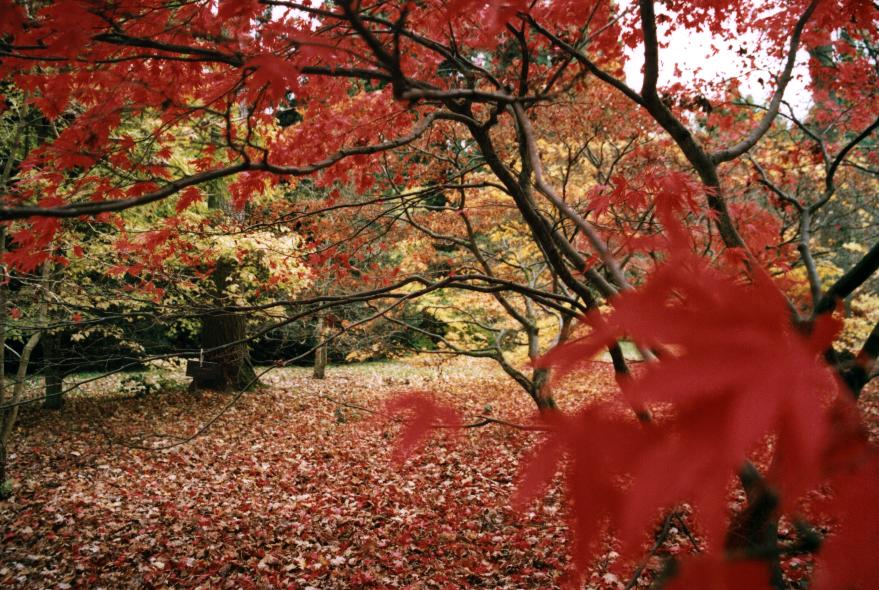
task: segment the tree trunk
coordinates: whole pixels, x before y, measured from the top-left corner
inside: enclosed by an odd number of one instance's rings
[[[557,408],[552,393],[550,385],[550,372],[548,368],[541,367],[533,369],[529,392],[540,413]],[[540,356],[539,341],[539,331],[533,307],[530,300],[526,298],[525,302],[528,325],[526,330],[528,341],[528,355],[532,363],[536,364]],[[557,343],[563,343],[568,336],[563,323],[559,333]]]
[[[6,445],[4,440],[0,439],[0,500],[7,499],[4,497],[6,494],[6,485],[7,479],[6,470],[7,472]]]
[[[205,366],[210,367],[214,371],[204,371],[195,376],[193,382],[194,387],[226,391],[245,389],[256,384],[256,374],[250,363],[249,351],[246,342],[236,342],[246,337],[246,318],[242,315],[221,310],[202,317],[201,345],[205,351],[203,357]]]
[[[59,352],[59,340],[57,335],[49,333],[45,333],[42,339],[44,370],[45,390],[43,407],[47,409],[58,410],[64,406],[63,391],[63,375],[59,366],[60,357]]]
[[[317,324],[315,330],[315,335],[318,345],[315,351],[315,355],[313,371],[313,378],[318,379],[324,379],[327,363],[327,345],[324,341],[325,335],[325,321],[323,315],[319,315],[317,319]]]
[[[534,369],[532,376],[532,390],[529,392],[537,407],[541,413],[548,410],[553,410],[557,408],[549,384],[549,370],[545,368]]]
[[[197,389],[202,388],[223,391],[239,390],[253,387],[257,382],[256,374],[250,362],[248,345],[246,341],[246,316],[229,310],[225,305],[225,293],[227,280],[234,269],[234,261],[222,259],[217,263],[212,279],[214,290],[213,297],[218,308],[202,316],[201,345],[204,351],[203,360],[206,370],[200,371],[193,376],[192,388]]]
[[[778,511],[779,499],[775,492],[767,486],[765,479],[751,463],[747,463],[739,472],[739,480],[746,494],[748,502],[744,510],[735,516],[730,523],[725,542],[726,549],[731,552],[743,551],[744,553],[753,552],[759,555],[763,553],[769,566],[771,587],[777,590],[783,590],[785,586],[778,550]]]
[[[39,327],[29,338],[24,346],[21,354],[11,397],[5,402],[12,406],[0,411],[0,447],[2,447],[2,463],[0,467],[3,477],[0,481],[0,486],[6,482],[6,449],[16,422],[19,408],[18,403],[22,397],[27,375],[27,370],[32,352],[39,342],[42,334]],[[39,315],[39,322],[44,324],[46,316],[46,305],[44,299]]]
[[[6,403],[6,363],[5,352],[7,337],[7,292],[8,278],[5,265],[1,262],[5,256],[6,248],[6,226],[0,226],[0,406]],[[6,483],[6,439],[4,435],[7,409],[0,409],[0,487]],[[2,178],[2,186],[5,186],[9,174],[4,174]],[[7,169],[12,159],[11,156],[8,160]]]
[[[19,406],[25,387],[27,372],[31,355],[41,339],[43,328],[47,323],[48,308],[49,262],[45,262],[43,266],[41,283],[43,288],[37,316],[37,327],[27,340],[22,350],[19,361],[11,396],[7,396],[6,391],[5,374],[0,389],[3,394],[0,398],[0,404],[8,404],[9,407],[0,408],[0,476],[0,487],[6,483],[6,461],[8,444],[18,416]],[[5,338],[5,323],[6,319],[5,312],[0,317],[4,322],[3,329]],[[4,280],[8,271],[4,268]],[[5,289],[5,285],[0,288]]]

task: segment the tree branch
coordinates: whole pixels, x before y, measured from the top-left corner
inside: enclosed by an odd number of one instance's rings
[[[860,261],[833,284],[824,294],[815,306],[813,317],[833,311],[838,301],[847,297],[856,289],[869,279],[879,266],[879,242],[877,242]]]
[[[778,80],[778,84],[769,106],[762,119],[746,138],[732,147],[712,153],[710,157],[714,164],[731,161],[752,148],[769,129],[778,113],[787,86],[791,78],[803,29],[814,12],[820,0],[812,0],[807,8],[797,21],[792,32],[785,66]]]

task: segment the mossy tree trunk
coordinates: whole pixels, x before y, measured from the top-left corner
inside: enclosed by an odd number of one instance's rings
[[[62,346],[62,335],[59,331],[46,329],[43,334],[40,342],[43,354],[42,371],[44,379],[44,394],[43,407],[50,410],[59,410],[64,406],[63,387],[63,378],[71,370],[67,367],[63,366],[64,362]],[[49,268],[43,279],[47,294],[62,284],[64,269],[59,265],[48,262]],[[47,312],[49,318],[53,315],[53,306],[48,302]]]

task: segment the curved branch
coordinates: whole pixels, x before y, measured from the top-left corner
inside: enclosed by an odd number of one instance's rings
[[[709,206],[717,215],[715,222],[724,245],[730,248],[740,248],[748,252],[747,246],[735,226],[721,192],[719,179],[715,163],[686,127],[669,109],[658,96],[656,85],[658,78],[658,42],[656,28],[656,19],[652,0],[640,0],[640,8],[645,50],[645,76],[641,91],[642,105],[663,129],[670,135],[697,173],[704,185]]]
[[[622,81],[612,76],[603,70],[579,50],[552,33],[540,24],[530,15],[522,15],[528,21],[531,26],[550,41],[554,45],[563,50],[573,57],[591,73],[604,82],[615,88],[634,102],[640,105],[644,105],[641,96]]]
[[[536,187],[552,202],[555,207],[573,221],[587,237],[594,249],[608,269],[620,289],[629,290],[631,286],[626,279],[621,267],[612,254],[593,226],[561,198],[545,180],[540,159],[531,125],[520,105],[513,105],[513,111],[521,131],[530,163],[533,171]]]
[[[779,78],[777,88],[770,102],[768,109],[759,123],[746,138],[737,144],[729,148],[715,152],[710,155],[711,160],[716,164],[733,160],[752,148],[769,129],[778,113],[787,86],[791,78],[802,33],[805,26],[817,7],[819,0],[812,0],[795,25],[791,37],[785,66]]]
[[[837,154],[828,168],[825,180],[825,193],[822,198],[809,208],[813,212],[820,208],[828,201],[835,191],[834,178],[836,172],[847,156],[849,152],[870,135],[875,130],[879,127],[879,115],[873,122],[854,138],[845,145]]]
[[[230,176],[247,170],[251,167],[247,163],[243,162],[235,165],[187,176],[168,183],[160,189],[140,196],[123,199],[73,204],[56,207],[22,206],[16,207],[0,207],[0,220],[8,220],[21,219],[29,217],[45,217],[68,218],[119,211],[157,201],[168,197],[185,188],[213,180]]]
[[[813,317],[833,311],[838,301],[848,296],[869,279],[879,266],[879,242],[877,242],[863,258],[853,267],[841,277],[828,289],[815,306]]]
[[[308,165],[295,167],[274,165],[265,160],[258,162],[243,162],[230,166],[184,177],[170,182],[158,190],[136,197],[124,199],[65,205],[57,207],[24,206],[18,207],[0,207],[0,220],[10,220],[31,217],[49,217],[68,218],[119,211],[161,200],[170,196],[185,188],[213,180],[230,176],[247,171],[264,171],[282,175],[303,176],[331,166],[347,157],[358,155],[368,155],[406,145],[421,136],[436,119],[462,120],[452,113],[431,113],[423,118],[409,134],[377,144],[344,148],[324,159]]]

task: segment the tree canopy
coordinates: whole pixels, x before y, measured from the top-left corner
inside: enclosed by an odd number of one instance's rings
[[[182,285],[210,292],[177,294],[236,317],[259,310],[275,321],[264,332],[291,323],[301,309],[325,315],[342,303],[362,304],[348,325],[382,317],[448,352],[494,358],[537,404],[546,437],[523,467],[518,502],[534,500],[559,468],[567,473],[576,567],[587,568],[603,531],[616,534],[626,552],[636,552],[661,511],[686,502],[694,508],[710,541],[708,552],[669,569],[667,587],[726,587],[748,578],[751,587],[782,587],[779,558],[790,553],[817,553],[815,588],[869,588],[878,585],[871,552],[879,543],[879,459],[860,422],[856,401],[876,372],[879,337],[874,275],[879,263],[875,194],[879,183],[879,7],[870,0],[558,2],[460,0],[407,2],[296,2],[264,0],[201,2],[60,0],[56,2],[0,1],[0,76],[5,103],[3,200],[0,215],[10,239],[3,264],[21,276],[55,264],[97,277],[116,276],[136,295],[160,304]],[[590,403],[574,416],[554,410],[552,390],[604,349],[612,358],[619,388],[612,400]],[[682,38],[698,31],[736,52],[717,77],[666,76],[663,64]],[[394,407],[414,416],[403,446],[411,446],[432,426],[457,423],[450,411],[424,396],[410,395]],[[825,512],[837,525],[825,539],[802,513],[802,500],[831,485]],[[725,493],[736,474],[749,499],[747,511],[728,517]],[[781,515],[795,519],[800,535],[789,544],[780,543],[775,529]],[[788,90],[798,77],[809,95],[805,109],[791,102]],[[624,73],[633,59],[643,65],[638,87]],[[518,344],[526,347],[527,364],[509,355]],[[633,343],[639,362],[625,356],[621,342]],[[96,268],[95,253],[114,261],[110,268]],[[765,447],[771,459],[756,462],[754,452]],[[451,290],[479,300],[446,299]]]

